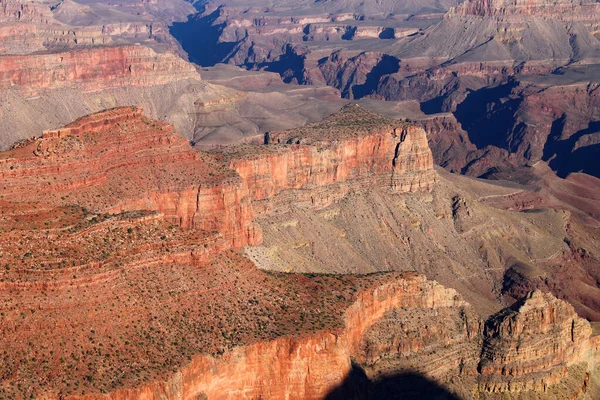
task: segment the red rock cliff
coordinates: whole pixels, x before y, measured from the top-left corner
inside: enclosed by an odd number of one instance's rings
[[[479,369],[482,377],[480,388],[485,392],[515,393],[526,391],[545,391],[549,386],[560,384],[561,380],[570,373],[569,368],[576,364],[588,365],[588,353],[593,349],[590,341],[591,329],[589,323],[577,315],[571,305],[557,299],[549,293],[533,291],[522,301],[494,316],[486,323],[481,361]]]
[[[308,189],[334,185],[349,184],[353,181],[360,181],[362,186],[373,184],[388,187],[397,192],[430,191],[436,180],[432,156],[425,133],[421,128],[381,117],[354,105],[350,105],[320,123],[288,131],[268,133],[266,139],[268,145],[258,149],[249,155],[232,157],[230,165],[242,178],[248,187],[252,198],[256,200],[267,199],[286,189]],[[336,195],[319,199],[312,194],[310,201],[319,207],[330,203]],[[342,195],[347,190],[347,186],[338,192]]]
[[[258,243],[261,237],[252,222],[253,214],[245,187],[235,173],[222,167],[213,157],[195,152],[186,140],[176,134],[170,125],[143,117],[141,108],[123,107],[84,117],[60,129],[45,131],[42,137],[25,142],[0,156],[0,176],[5,201],[35,201],[54,206],[76,204],[97,212],[119,212],[131,210],[156,210],[163,214],[165,219],[183,227],[220,232],[235,247]]]
[[[423,276],[413,276],[405,278],[397,278],[379,286],[361,293],[355,303],[345,313],[345,328],[337,332],[319,332],[306,337],[285,337],[269,342],[236,348],[217,358],[206,356],[198,356],[168,381],[155,383],[135,389],[121,390],[106,396],[110,400],[143,399],[151,400],[192,399],[202,398],[219,399],[259,398],[299,400],[322,399],[343,381],[351,368],[351,360],[365,331],[390,310],[399,307],[417,312],[421,310],[435,310],[458,307],[465,304],[454,290],[444,288],[435,282],[426,280]],[[96,396],[84,396],[75,398],[92,399]]]
[[[199,75],[193,66],[176,56],[168,53],[160,54],[145,46],[123,46],[121,47],[100,47],[53,54],[37,54],[24,56],[14,55],[0,57],[0,89],[15,88],[29,94],[34,94],[43,89],[76,88],[86,91],[96,91],[111,87],[159,85],[182,79],[199,79]]]

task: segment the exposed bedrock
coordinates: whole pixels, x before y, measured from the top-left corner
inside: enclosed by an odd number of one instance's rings
[[[289,337],[233,349],[217,358],[204,356],[195,357],[190,363],[166,382],[153,384],[136,389],[119,391],[109,395],[110,399],[136,399],[142,397],[149,399],[161,399],[198,398],[205,396],[210,399],[237,399],[241,395],[252,398],[265,397],[272,399],[321,399],[341,383],[352,368],[351,359],[357,352],[361,340],[366,331],[387,313],[397,308],[417,312],[432,310],[453,310],[466,305],[454,290],[446,289],[434,282],[428,281],[420,275],[404,278],[397,278],[372,289],[359,293],[356,300],[344,313],[344,328],[328,332],[319,332],[303,337]]]
[[[42,137],[20,143],[0,157],[0,175],[3,179],[4,201],[35,201],[43,192],[45,204],[56,206],[76,204],[98,212],[119,212],[143,209],[160,211],[166,219],[182,227],[221,232],[236,248],[260,242],[260,235],[253,226],[253,202],[270,199],[282,190],[302,187],[321,188],[334,184],[348,185],[353,181],[371,179],[396,191],[426,191],[431,189],[436,178],[424,130],[387,119],[363,110],[356,106],[350,106],[319,124],[307,126],[304,131],[313,133],[339,125],[339,139],[320,137],[318,143],[288,146],[275,144],[250,147],[229,157],[229,166],[223,165],[220,156],[195,152],[186,140],[176,134],[170,125],[145,118],[140,108],[123,107],[84,117],[62,128],[45,131]],[[352,118],[358,120],[373,119],[360,130],[348,129]],[[349,187],[342,186],[342,193],[347,192]]]
[[[210,231],[218,231],[236,248],[260,241],[260,234],[254,230],[252,223],[253,213],[245,187],[235,173],[222,168],[212,157],[200,154],[193,150],[185,139],[175,133],[171,125],[145,118],[140,108],[124,107],[84,117],[62,128],[44,132],[43,136],[19,144],[0,158],[0,173],[3,183],[4,200],[17,202],[28,201],[39,201],[42,194],[44,204],[51,206],[74,204],[102,213],[115,213],[133,210],[154,210],[163,214],[166,220],[186,228],[194,228]]]
[[[244,179],[254,200],[269,200],[285,189],[316,188],[356,181],[388,187],[397,192],[415,192],[431,190],[436,180],[436,174],[433,169],[433,161],[425,133],[421,128],[382,117],[351,104],[323,121],[290,131],[268,132],[265,140],[273,146],[265,146],[266,153],[259,153],[242,158],[233,158],[229,165]],[[319,203],[323,206],[331,203],[335,197],[318,200],[312,192],[311,198],[302,200]],[[353,123],[366,120],[370,122],[363,126]],[[270,147],[277,148],[277,152],[269,152]],[[350,187],[342,188],[340,192],[347,192]]]
[[[158,54],[148,47],[140,46],[124,46],[120,47],[103,47],[59,53],[22,56],[0,56],[0,90],[16,88],[30,95],[35,95],[45,90],[69,87],[76,87],[84,91],[97,91],[107,88],[125,86],[143,86],[158,85],[177,80],[193,78],[199,79],[199,75],[193,66],[178,57],[168,53]]]
[[[598,349],[598,336],[590,340],[591,328],[588,322],[577,316],[572,306],[540,291],[529,292],[523,300],[491,317],[486,323],[484,331],[483,347],[479,369],[481,375],[480,388],[484,393],[511,393],[542,392],[557,398],[578,398],[584,393],[589,382],[590,376],[589,365],[594,365]],[[569,378],[579,377],[578,384],[568,380]]]
[[[555,393],[569,393],[570,399],[594,395],[597,339],[590,339],[590,325],[577,316],[571,307],[547,294],[532,293],[522,305],[495,315],[484,327],[475,310],[455,291],[413,272],[354,275],[283,274],[258,270],[249,260],[230,250],[260,243],[263,235],[255,220],[268,221],[268,240],[283,239],[292,251],[311,251],[316,258],[322,248],[295,244],[270,228],[301,229],[304,222],[285,221],[287,208],[319,213],[323,221],[350,222],[330,239],[355,241],[371,249],[363,254],[384,257],[371,265],[389,270],[390,262],[412,267],[378,248],[392,242],[392,249],[433,252],[430,257],[445,263],[439,275],[465,289],[468,297],[490,306],[489,280],[479,278],[483,254],[489,262],[485,275],[502,275],[502,259],[517,257],[544,259],[563,247],[565,213],[548,211],[528,215],[488,209],[475,200],[483,196],[505,196],[514,190],[460,177],[466,188],[452,187],[437,176],[423,129],[389,119],[351,105],[318,124],[266,135],[267,144],[237,146],[210,153],[196,152],[170,125],[143,117],[140,107],[122,107],[87,116],[0,153],[0,176],[3,212],[0,219],[2,343],[13,343],[0,360],[3,382],[0,393],[16,399],[30,394],[49,399],[231,399],[243,397],[282,399],[322,399],[340,392],[358,367],[366,374],[348,398],[387,398],[394,386],[378,385],[391,374],[417,374],[448,394],[472,398],[498,394],[517,398],[522,394],[552,399]],[[360,197],[366,192],[375,215],[373,223]],[[515,360],[524,360],[526,368],[503,375]],[[460,252],[476,257],[471,266],[459,265]],[[462,237],[470,238],[470,246],[446,247]],[[325,225],[316,222],[310,225],[311,234],[319,234]],[[475,286],[489,291],[488,296],[473,296]],[[438,250],[431,246],[432,235],[440,233]]]

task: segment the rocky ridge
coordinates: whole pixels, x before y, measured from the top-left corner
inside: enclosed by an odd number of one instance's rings
[[[485,327],[482,357],[479,368],[481,374],[486,377],[480,386],[485,391],[494,392],[543,390],[559,382],[563,376],[568,375],[567,368],[577,363],[586,362],[589,353],[594,347],[590,342],[591,328],[588,322],[579,318],[570,305],[560,301],[549,294],[537,291],[529,293],[525,299],[489,319]],[[564,388],[575,392],[580,387]]]
[[[379,20],[380,14],[372,10],[360,16],[335,12],[319,18],[310,13],[295,18],[287,15],[294,12],[277,2],[269,13],[258,5],[248,10],[233,2],[219,8],[213,2],[187,23],[191,33],[200,24],[215,36],[215,60],[254,69],[267,70],[279,73],[285,81],[308,85],[330,85],[340,90],[342,96],[352,99],[368,97],[396,101],[417,100],[426,114],[452,112],[463,126],[452,130],[452,136],[462,136],[466,141],[431,143],[435,158],[445,165],[450,153],[457,158],[451,170],[485,178],[501,169],[506,173],[542,159],[547,161],[555,155],[542,156],[545,147],[557,147],[556,141],[571,149],[556,157],[552,165],[561,177],[580,170],[598,176],[591,161],[596,153],[595,117],[573,113],[570,104],[561,108],[579,127],[585,137],[576,145],[564,135],[559,140],[547,139],[561,129],[561,113],[549,121],[540,121],[540,116],[547,113],[542,104],[527,101],[528,96],[554,98],[553,92],[565,92],[567,101],[578,102],[587,109],[594,100],[593,92],[598,80],[594,70],[600,59],[598,3],[594,1],[531,1],[513,2],[472,0],[451,7],[441,19],[417,13],[405,18],[399,12],[389,16],[384,23]],[[185,32],[178,37],[194,61],[202,63],[193,46],[187,46]],[[482,102],[488,102],[488,109],[472,113],[464,112]],[[569,74],[570,83],[564,86],[559,78]],[[487,125],[479,120],[497,119]]]
[[[324,149],[316,152],[306,145],[283,146],[279,145],[242,147],[240,152],[228,154],[225,161],[222,155],[198,153],[167,124],[146,119],[138,107],[123,107],[84,117],[60,129],[45,131],[41,137],[18,143],[0,157],[0,175],[3,180],[3,200],[13,202],[35,202],[43,192],[46,204],[57,207],[72,204],[102,213],[116,213],[142,209],[160,212],[166,220],[182,227],[221,232],[236,248],[260,242],[260,235],[252,225],[253,202],[273,197],[282,190],[307,186],[314,188],[325,187],[334,183],[342,186],[360,178],[388,176],[384,185],[402,191],[429,191],[436,179],[423,130],[412,129],[420,140],[419,153],[403,146],[392,120],[380,119],[376,125],[366,119],[364,132],[354,132],[350,125],[343,126],[341,131],[353,131],[353,137],[345,140],[322,142],[322,146],[331,146],[333,150]],[[286,161],[286,169],[258,168],[259,161],[246,156],[267,150],[277,157],[265,156],[266,166]],[[357,119],[380,117],[351,105],[337,117],[346,120],[353,115]],[[330,155],[348,153],[348,162]],[[406,178],[410,184],[400,185]],[[154,169],[160,163],[164,168]],[[378,147],[370,148],[374,142]],[[308,154],[315,157],[301,157]]]
[[[265,135],[265,143],[272,145],[287,145],[286,149],[275,153],[260,154],[239,158],[234,153],[230,165],[247,183],[254,200],[270,200],[278,193],[287,189],[315,188],[359,180],[361,186],[369,186],[373,181],[382,187],[388,187],[397,192],[418,192],[431,190],[436,180],[431,153],[427,144],[425,132],[417,127],[383,117],[355,105],[349,105],[321,122],[289,131],[269,132]],[[320,200],[311,189],[309,197],[299,201],[309,201],[322,207],[336,200],[328,194]],[[337,196],[345,194],[348,189],[343,188]]]
[[[352,105],[325,121],[299,130],[270,133],[266,145],[249,145],[208,153],[197,152],[167,124],[145,118],[139,108],[125,107],[94,114],[15,146],[0,157],[3,192],[0,225],[0,303],[3,321],[0,340],[11,344],[1,358],[2,394],[16,399],[31,394],[46,398],[76,398],[149,399],[191,397],[238,398],[241,390],[253,396],[319,398],[336,393],[354,368],[350,360],[360,357],[371,378],[395,363],[395,355],[423,357],[428,366],[435,362],[430,348],[456,349],[456,354],[445,370],[424,369],[423,373],[453,391],[447,377],[464,376],[478,392],[477,358],[468,358],[487,336],[474,312],[458,293],[413,273],[392,273],[361,276],[268,273],[256,269],[249,260],[232,251],[262,241],[253,214],[266,218],[282,211],[260,206],[270,195],[283,205],[303,192],[330,195],[347,186],[373,187],[398,197],[391,176],[421,174],[423,184],[399,188],[425,196],[438,184],[422,130],[372,114]],[[535,308],[563,309],[555,320],[575,322],[578,330],[573,344],[552,354],[547,347],[531,355],[531,366],[538,359],[550,358],[550,372],[578,364],[584,375],[593,368],[595,345],[587,339],[590,327],[561,302],[545,296],[520,312]],[[393,313],[408,321],[417,316],[433,321],[422,337],[413,338],[410,347],[398,347],[398,338],[408,333]],[[266,165],[280,165],[279,154],[288,170],[281,176],[256,163],[260,156],[274,156]],[[514,349],[505,346],[492,362],[513,356]],[[330,203],[308,202],[308,209],[320,209]],[[579,382],[579,375],[569,373],[561,377]],[[440,315],[454,324],[439,327]],[[587,395],[594,386],[591,378],[583,389]],[[553,331],[543,330],[538,334],[552,337]],[[504,382],[493,371],[490,380]],[[547,381],[552,388],[564,380]],[[471,229],[473,222],[464,221],[464,229]],[[69,310],[69,321],[64,320],[65,310]],[[382,332],[400,335],[388,338]]]
[[[171,54],[157,54],[152,49],[141,46],[131,46],[127,47],[112,47],[88,49],[62,53],[22,56],[3,56],[0,71],[0,90],[15,88],[31,95],[35,95],[42,91],[70,87],[76,87],[83,91],[98,91],[103,89],[124,86],[142,86],[161,85],[181,79],[201,79],[194,67],[183,60]]]

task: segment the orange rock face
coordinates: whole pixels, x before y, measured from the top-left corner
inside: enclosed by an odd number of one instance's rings
[[[290,337],[234,349],[218,358],[203,356],[196,357],[185,367],[166,382],[156,383],[133,390],[118,391],[108,396],[109,399],[119,400],[144,398],[150,400],[159,399],[202,398],[203,395],[210,399],[266,398],[273,399],[322,399],[342,382],[351,369],[351,358],[356,352],[365,331],[388,312],[398,307],[416,312],[423,310],[442,310],[466,305],[456,292],[417,275],[413,275],[405,278],[395,279],[374,288],[362,292],[344,314],[344,328],[338,331],[317,333],[303,337]],[[82,396],[91,399],[95,396]]]
[[[183,138],[175,134],[171,125],[143,118],[141,108],[125,107],[84,117],[61,129],[44,132],[42,137],[25,142],[0,156],[0,176],[5,200],[17,202],[29,201],[33,202],[42,201],[45,205],[58,206],[73,204],[98,212],[116,213],[134,210],[154,210],[162,213],[167,221],[188,228],[221,232],[234,247],[260,242],[260,235],[252,224],[253,215],[244,186],[234,172],[223,168],[213,157],[195,152]]]
[[[482,357],[479,368],[482,376],[481,390],[489,392],[545,391],[547,387],[558,383],[568,375],[568,368],[574,364],[588,362],[587,354],[592,346],[590,342],[591,328],[587,321],[577,316],[571,305],[557,299],[550,294],[536,291],[530,293],[524,300],[490,318],[485,327]]]
[[[0,246],[3,257],[0,291],[5,319],[0,340],[13,343],[15,331],[30,337],[29,343],[52,343],[52,349],[38,347],[17,365],[3,359],[6,386],[0,385],[1,393],[18,394],[15,384],[27,378],[38,395],[59,396],[109,390],[114,398],[193,396],[205,393],[218,398],[237,398],[242,390],[279,399],[296,392],[299,398],[320,398],[341,381],[350,369],[350,355],[357,347],[363,331],[394,306],[436,307],[459,300],[438,285],[417,276],[405,279],[380,276],[354,282],[355,278],[313,279],[331,289],[332,293],[288,280],[251,270],[250,261],[222,254],[229,249],[260,243],[261,237],[253,222],[253,204],[287,189],[301,188],[327,192],[330,186],[383,177],[389,186],[395,162],[405,155],[396,151],[403,134],[393,130],[371,130],[367,121],[365,130],[339,144],[303,145],[292,148],[282,145],[255,147],[282,157],[277,162],[291,163],[285,178],[278,175],[279,164],[270,164],[272,170],[245,170],[241,176],[228,165],[247,165],[246,150],[229,155],[198,153],[168,125],[145,118],[140,107],[122,107],[83,117],[66,126],[17,144],[0,155],[0,175],[3,215],[0,224]],[[66,332],[63,309],[77,310],[70,315],[80,338],[90,332],[104,332],[101,340],[113,367],[104,368],[107,358],[90,359],[91,344],[85,340],[65,346],[58,344]],[[196,350],[180,348],[197,327],[188,319],[175,322],[175,315],[198,315],[206,335]],[[139,306],[139,293],[131,283],[152,284],[160,301]],[[167,379],[172,361],[164,361],[166,347],[157,347],[167,337],[179,372]],[[86,369],[73,376],[66,361],[67,357],[89,359]],[[17,317],[26,304],[38,304],[36,313],[22,328]],[[175,329],[167,332],[134,323],[136,315]],[[52,354],[61,354],[49,371],[36,363],[38,358],[52,360]],[[257,184],[265,173],[277,184],[266,191]],[[80,383],[90,379],[84,391],[64,387],[72,380]],[[281,303],[282,310],[271,308],[293,292],[300,296]],[[405,162],[397,162],[403,174],[412,161],[408,154]],[[245,313],[263,303],[265,307],[257,315]],[[223,321],[215,314],[222,306],[227,316]],[[107,311],[118,318],[107,326]],[[43,293],[49,293],[51,306],[47,309]],[[140,366],[130,360],[138,358],[146,360]],[[247,286],[241,299],[235,292]],[[312,169],[315,173],[301,179],[302,174]],[[181,358],[187,354],[192,359],[184,363]],[[99,309],[95,298],[104,298]],[[147,283],[145,276],[158,273]],[[143,385],[136,375],[151,383]],[[289,382],[273,387],[275,381]]]
[[[436,180],[431,152],[427,143],[425,132],[420,128],[384,118],[353,105],[344,108],[338,113],[319,123],[288,131],[268,133],[266,139],[270,145],[248,156],[241,157],[234,155],[230,165],[244,180],[254,201],[269,199],[285,189],[308,189],[360,181],[361,186],[373,184],[390,188],[397,192],[431,191]],[[320,198],[314,194],[304,200],[318,206],[325,206],[347,191],[350,186],[330,195]],[[282,147],[283,143],[292,145]]]
[[[574,381],[576,393],[586,393],[599,343],[589,339],[591,328],[566,303],[536,292],[523,303],[495,315],[485,326],[457,293],[414,273],[373,274],[365,276],[281,274],[258,271],[250,261],[232,250],[261,242],[261,233],[254,224],[254,213],[269,213],[269,202],[307,201],[312,208],[325,205],[353,189],[381,185],[395,191],[428,191],[436,180],[423,130],[386,119],[351,106],[320,124],[269,135],[268,145],[244,146],[213,153],[197,152],[167,124],[145,118],[140,107],[122,107],[84,117],[66,126],[18,144],[0,155],[0,313],[0,349],[0,395],[9,398],[85,399],[150,400],[267,398],[272,399],[321,399],[336,390],[353,371],[352,361],[360,361],[374,377],[403,370],[418,362],[422,373],[448,387],[463,385],[465,393],[540,393]]]
[[[267,211],[259,202],[272,199],[285,189],[308,189],[302,195],[314,205],[325,205],[337,199],[357,184],[382,184],[396,191],[431,190],[436,178],[424,130],[406,125],[396,127],[367,124],[363,130],[335,141],[293,146],[274,145],[253,147],[226,156],[226,162],[218,159],[222,156],[197,153],[166,124],[144,118],[140,108],[124,107],[84,117],[60,129],[45,131],[42,137],[23,142],[0,156],[0,174],[6,202],[39,201],[41,195],[45,204],[55,206],[74,204],[98,212],[118,213],[135,210],[154,210],[163,214],[165,219],[182,227],[221,232],[235,248],[260,242],[260,234],[252,223],[254,203],[259,211]],[[342,185],[330,190],[331,185]]]
[[[140,46],[122,46],[120,47],[100,47],[53,54],[39,54],[23,56],[4,56],[0,58],[0,89],[16,88],[29,94],[36,94],[39,90],[73,87],[86,91],[95,91],[110,87],[159,85],[186,78],[199,79],[199,75],[193,66],[178,57],[168,53],[158,54],[148,47]]]

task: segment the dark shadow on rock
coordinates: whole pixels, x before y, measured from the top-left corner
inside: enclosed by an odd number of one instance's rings
[[[600,135],[600,121],[596,121],[589,123],[588,128],[576,132],[566,139],[561,139],[562,133],[566,118],[564,116],[553,122],[550,134],[544,147],[542,160],[549,161],[549,166],[562,178],[566,178],[571,172],[582,172],[600,178],[600,164],[598,160],[600,157],[600,144],[592,144],[585,146],[577,147],[578,142],[586,135]]]
[[[356,85],[352,87],[352,94],[354,99],[359,99],[367,95],[375,93],[381,78],[386,75],[392,74],[398,72],[400,67],[400,61],[398,58],[388,55],[383,55],[381,59],[373,69],[367,74],[365,83],[361,85]]]
[[[169,28],[172,36],[180,43],[182,47],[187,53],[190,61],[204,67],[214,66],[216,63],[223,62],[234,48],[235,43],[223,42],[218,42],[225,24],[214,24],[220,14],[220,8],[208,15],[202,15],[203,9],[197,14],[189,16],[187,21],[183,22],[176,22]]]
[[[485,88],[470,92],[462,103],[457,105],[454,115],[463,128],[468,134],[470,140],[478,149],[482,149],[490,145],[509,150],[509,143],[514,125],[516,111],[523,100],[520,96],[515,98],[510,96],[512,91],[519,83],[511,78],[508,83],[491,88]]]
[[[444,112],[443,106],[448,96],[443,94],[442,96],[438,96],[432,99],[425,101],[420,104],[420,107],[423,112],[428,115]]]
[[[359,365],[353,364],[352,369],[342,384],[330,392],[325,398],[327,400],[394,400],[399,399],[406,400],[461,400],[457,396],[433,381],[416,372],[405,372],[390,376],[385,377],[376,381],[371,381]]]
[[[385,28],[380,32],[379,37],[381,39],[393,39],[395,36],[395,32],[393,28]]]
[[[355,34],[356,34],[357,28],[355,27],[349,27],[342,36],[342,40],[351,40],[353,39]]]
[[[290,44],[286,44],[283,54],[276,59],[278,60],[261,63],[254,65],[245,65],[249,68],[263,69],[266,71],[278,73],[285,83],[292,83],[303,84],[305,83],[304,74],[304,56],[298,54]]]

